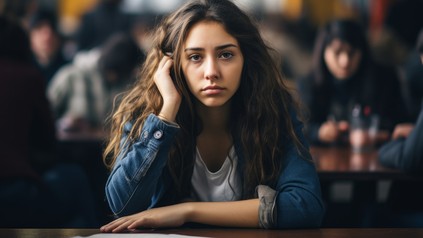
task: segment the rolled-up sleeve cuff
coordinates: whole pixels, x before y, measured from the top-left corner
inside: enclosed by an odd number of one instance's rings
[[[276,199],[277,195],[276,191],[269,187],[264,185],[258,185],[256,188],[256,193],[258,197],[260,202],[259,207],[259,224],[260,228],[269,229],[275,227],[277,215],[276,213],[277,209],[275,209],[276,203]]]

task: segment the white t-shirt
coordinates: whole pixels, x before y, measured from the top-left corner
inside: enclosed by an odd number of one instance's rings
[[[231,201],[240,200],[241,196],[242,186],[238,171],[237,170],[238,158],[232,145],[229,153],[220,169],[214,173],[209,171],[200,154],[198,148],[196,148],[195,163],[191,182],[193,187],[192,198],[197,201],[209,202],[226,201]]]

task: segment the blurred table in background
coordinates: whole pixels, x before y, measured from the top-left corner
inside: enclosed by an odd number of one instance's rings
[[[379,163],[377,150],[375,150],[359,153],[353,152],[350,147],[311,147],[310,151],[316,166],[320,179],[327,180],[335,180],[339,179],[354,180],[382,180],[386,179],[405,180],[423,180],[423,176],[417,176],[406,173],[399,170],[387,168]]]
[[[58,151],[60,158],[60,160],[64,162],[75,163],[81,166],[86,172],[91,184],[90,184],[94,193],[95,198],[100,221],[103,224],[112,220],[111,212],[106,201],[104,189],[108,176],[109,172],[103,162],[102,158],[102,154],[106,143],[105,138],[106,138],[103,131],[90,131],[86,132],[74,132],[64,133],[62,132],[57,135],[58,141]]]
[[[326,212],[323,227],[365,227],[384,226],[385,222],[382,214],[390,208],[389,200],[392,198],[392,191],[393,185],[404,187],[420,187],[423,183],[423,175],[414,175],[398,170],[384,167],[379,163],[377,150],[368,151],[360,153],[353,152],[350,147],[311,147],[310,151],[317,169],[321,185],[322,193],[322,197],[326,207]],[[410,190],[416,192],[416,188]]]

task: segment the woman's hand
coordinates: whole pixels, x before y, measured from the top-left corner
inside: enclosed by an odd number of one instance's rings
[[[180,105],[181,101],[181,96],[177,90],[173,81],[170,74],[171,70],[173,66],[173,60],[168,56],[164,56],[160,62],[156,72],[154,76],[154,81],[163,99],[163,106],[159,114],[162,117],[169,121],[174,121]]]
[[[119,218],[101,227],[100,230],[103,232],[120,232],[130,230],[134,230],[138,228],[148,228],[171,227],[178,227],[184,224],[187,220],[190,209],[189,203],[183,203],[175,205],[151,209],[132,215]]]

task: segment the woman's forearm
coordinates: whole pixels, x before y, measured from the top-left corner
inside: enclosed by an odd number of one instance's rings
[[[249,200],[236,201],[228,202],[196,202],[188,203],[189,209],[187,217],[187,222],[192,222],[213,225],[219,226],[238,227],[259,227],[259,199],[251,199]]]

